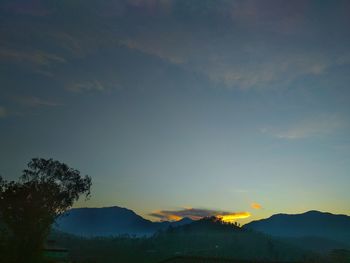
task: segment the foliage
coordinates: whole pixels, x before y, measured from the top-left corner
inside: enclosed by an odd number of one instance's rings
[[[0,177],[0,219],[3,231],[7,233],[2,235],[3,243],[10,247],[12,261],[17,262],[24,262],[37,261],[40,256],[41,249],[44,241],[50,230],[52,224],[56,218],[72,206],[75,201],[84,193],[87,198],[90,194],[91,178],[87,176],[81,176],[80,172],[67,166],[66,164],[50,159],[32,159],[28,164],[28,168],[24,170],[22,175],[18,181],[13,181],[7,182]]]

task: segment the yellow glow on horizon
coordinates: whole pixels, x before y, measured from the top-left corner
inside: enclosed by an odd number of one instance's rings
[[[178,221],[182,219],[183,219],[183,217],[175,215],[167,215],[167,219],[170,221]]]
[[[217,215],[216,217],[220,218],[223,222],[229,223],[233,223],[238,219],[242,219],[250,217],[252,215],[248,212],[238,212],[240,213],[235,213],[224,215]]]

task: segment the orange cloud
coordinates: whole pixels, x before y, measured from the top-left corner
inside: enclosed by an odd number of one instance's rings
[[[221,219],[225,222],[233,222],[239,219],[250,217],[251,214],[248,212],[234,212],[220,211],[204,209],[188,208],[183,208],[185,209],[169,211],[171,210],[162,210],[156,211],[150,214],[150,215],[163,221],[177,221],[182,219],[186,217],[190,218],[193,220],[198,220],[205,217],[215,216]]]
[[[152,216],[160,218],[163,222],[165,220],[170,221],[178,221],[182,219],[184,217],[178,216],[180,215],[166,213],[163,211],[157,211],[153,213]]]
[[[262,207],[260,204],[253,202],[251,205],[252,208],[255,209],[261,209]]]

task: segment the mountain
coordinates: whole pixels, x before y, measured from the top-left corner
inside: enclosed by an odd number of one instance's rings
[[[90,237],[99,236],[116,236],[125,234],[139,236],[148,236],[153,234],[159,230],[168,228],[170,226],[178,226],[192,222],[192,220],[188,218],[183,218],[182,220],[175,222],[154,222],[145,219],[128,209],[115,206],[114,207],[96,208],[78,208],[70,210],[56,220],[55,229],[64,232],[80,236]]]
[[[215,217],[206,217],[188,224],[163,231],[153,237],[151,242],[154,244],[153,251],[160,253],[164,253],[169,255],[194,256],[224,258],[233,258],[239,260],[246,260],[259,261],[264,260],[276,262],[289,262],[298,261],[310,255],[308,251],[294,245],[258,232],[248,230],[230,223],[226,223]],[[199,262],[207,262],[204,258]],[[225,260],[216,262],[227,262]]]
[[[197,262],[210,262],[206,258],[215,258],[215,262],[228,262],[224,259],[235,259],[239,262],[298,262],[314,254],[285,242],[254,231],[250,231],[232,224],[228,224],[214,218],[204,218],[182,226],[174,227],[170,227],[148,238],[139,239],[119,237],[107,238],[87,239],[56,232],[50,238],[54,240],[62,247],[69,248],[72,257],[72,261],[83,262],[168,262],[167,259],[177,256],[188,258],[185,262],[194,262],[190,257],[200,257]]]
[[[274,215],[269,218],[251,222],[245,225],[244,228],[262,232],[277,237],[282,237],[290,239],[306,245],[309,242],[302,242],[305,240],[312,238],[314,244],[318,242],[324,245],[327,243],[330,246],[335,246],[339,247],[340,245],[350,247],[350,216],[342,215],[338,215],[316,211],[310,211],[305,213],[292,215],[286,214],[278,214]]]

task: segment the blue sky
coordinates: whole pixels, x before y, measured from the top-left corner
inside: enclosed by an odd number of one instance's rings
[[[0,48],[0,173],[9,180],[17,178],[27,162],[34,157],[55,158],[93,177],[92,199],[87,202],[80,201],[77,206],[124,206],[152,219],[152,214],[191,208],[217,212],[248,212],[252,215],[243,222],[280,212],[296,213],[314,209],[349,215],[350,155],[350,32],[347,26],[350,22],[350,5],[348,1],[192,1],[172,0],[64,1],[3,1],[0,5],[1,36]],[[252,203],[260,203],[261,209],[252,208]]]

